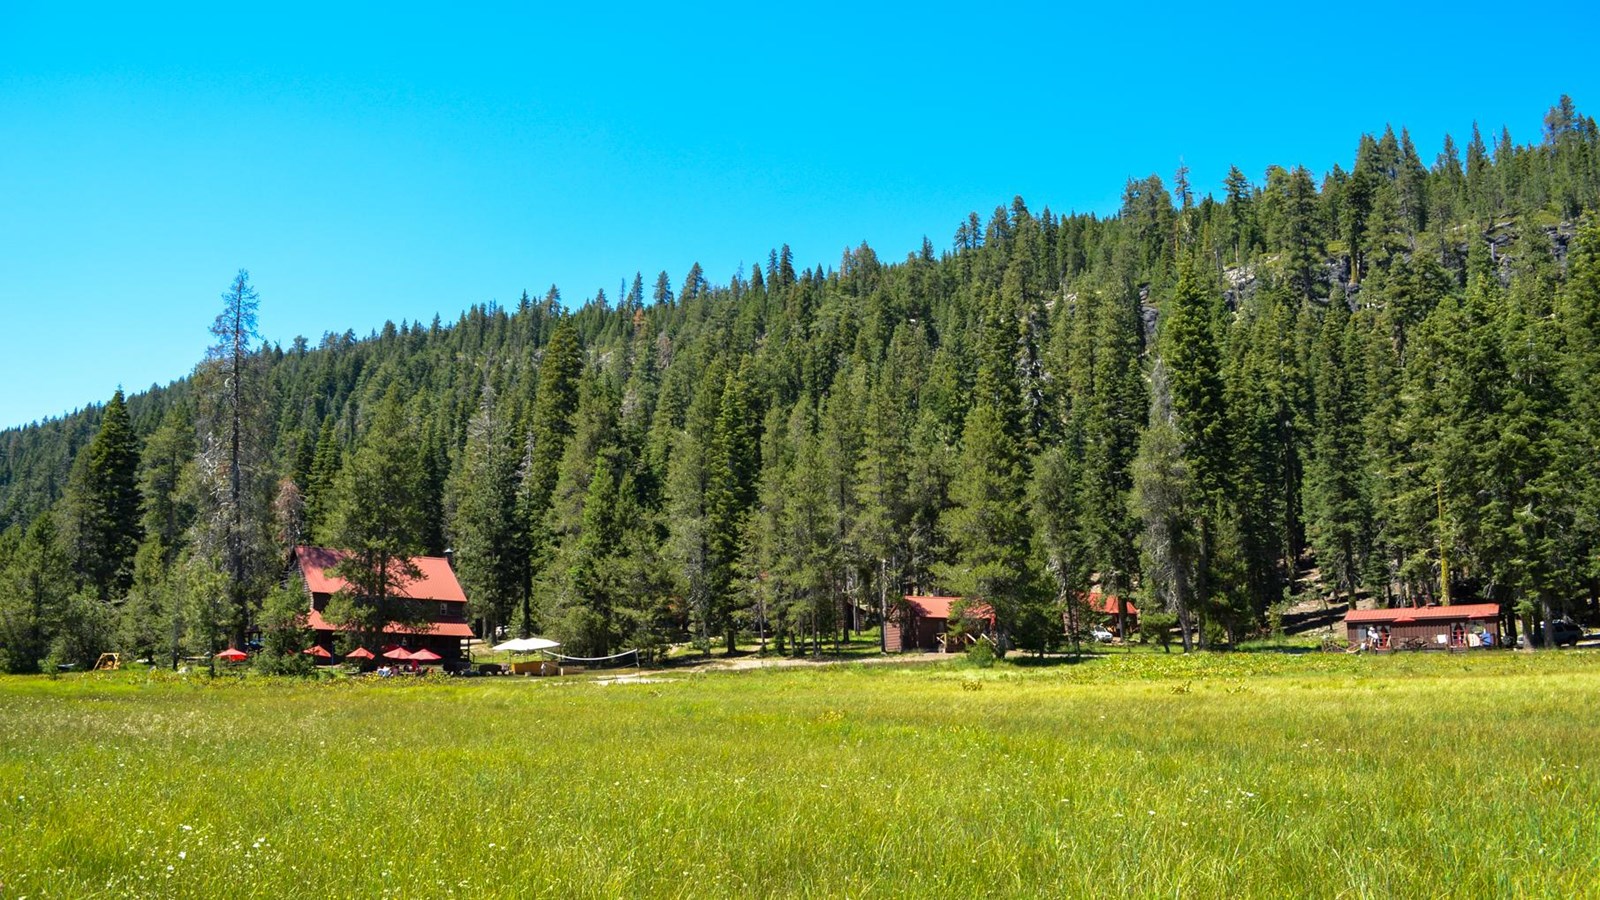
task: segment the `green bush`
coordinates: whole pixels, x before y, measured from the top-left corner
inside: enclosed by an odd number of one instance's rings
[[[988,668],[993,666],[999,657],[993,645],[989,640],[981,638],[973,643],[967,651],[966,656],[968,662],[980,668]]]
[[[1154,642],[1160,645],[1166,651],[1170,652],[1172,630],[1177,624],[1177,617],[1172,613],[1151,611],[1142,613],[1140,621],[1140,629],[1141,639],[1146,642]]]

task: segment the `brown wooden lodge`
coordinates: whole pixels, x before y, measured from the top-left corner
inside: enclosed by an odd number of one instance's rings
[[[1501,646],[1500,607],[1492,602],[1438,606],[1361,610],[1352,610],[1346,615],[1347,638],[1352,645],[1378,651],[1410,649],[1439,649],[1458,650]]]
[[[448,560],[442,557],[418,557],[410,559],[422,575],[399,590],[400,596],[419,602],[430,621],[423,629],[391,624],[384,629],[383,640],[386,645],[398,645],[412,652],[422,649],[430,650],[448,664],[466,657],[465,644],[475,637],[466,618],[467,600]],[[294,548],[289,560],[289,578],[303,584],[308,596],[309,611],[307,625],[314,633],[314,643],[333,654],[339,653],[334,636],[343,629],[324,619],[323,614],[332,595],[349,589],[348,582],[329,571],[349,556],[346,551],[306,546]],[[385,647],[370,647],[373,652],[381,652]]]

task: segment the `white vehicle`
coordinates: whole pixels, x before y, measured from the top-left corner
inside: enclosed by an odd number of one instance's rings
[[[1113,633],[1105,627],[1096,625],[1090,630],[1090,638],[1094,641],[1100,643],[1111,643],[1114,639]]]

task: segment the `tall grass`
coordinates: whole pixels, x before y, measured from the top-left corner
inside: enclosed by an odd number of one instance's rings
[[[1483,653],[1457,656],[1110,655],[1068,667],[854,666],[699,676],[635,686],[507,678],[448,683],[300,684],[260,680],[150,679],[136,674],[0,682],[0,896],[710,896],[734,894],[845,896],[1600,896],[1600,752],[1600,655]]]

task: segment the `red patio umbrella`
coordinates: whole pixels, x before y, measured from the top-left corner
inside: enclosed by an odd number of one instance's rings
[[[314,645],[302,651],[305,654],[321,658],[331,658],[331,653],[326,649],[319,645]]]
[[[347,659],[373,659],[375,654],[363,647],[359,647],[345,655]]]
[[[417,651],[411,654],[410,659],[419,662],[436,662],[442,660],[441,656],[425,648]]]
[[[248,655],[244,652],[231,647],[214,655],[218,659],[232,661],[238,661],[247,659]]]
[[[409,660],[413,658],[411,654],[402,647],[396,647],[387,651],[382,654],[383,658],[394,660]]]

